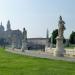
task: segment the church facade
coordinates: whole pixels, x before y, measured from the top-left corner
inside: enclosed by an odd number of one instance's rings
[[[24,46],[21,45],[24,45],[24,41],[25,42],[28,50],[34,50],[43,49],[43,51],[48,44],[48,36],[47,34],[47,38],[27,38],[27,30],[24,28],[26,34],[23,34],[23,32],[19,30],[12,30],[11,27],[9,19],[7,23],[7,27],[6,32],[4,26],[3,26],[1,21],[0,28],[0,39],[3,39],[1,38],[5,39],[5,42],[9,44],[12,48],[16,48],[20,49]],[[23,40],[26,39],[25,41]],[[26,37],[23,37],[24,36]]]

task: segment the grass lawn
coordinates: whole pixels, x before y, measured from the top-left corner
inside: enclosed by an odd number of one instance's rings
[[[0,75],[75,75],[75,63],[73,62],[60,61],[56,60],[52,60],[39,58],[32,57],[19,55],[17,54],[10,53],[3,51],[5,50],[0,48]]]

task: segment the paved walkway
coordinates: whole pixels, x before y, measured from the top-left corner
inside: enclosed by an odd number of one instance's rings
[[[38,51],[26,50],[24,51],[26,52],[23,52],[19,49],[12,50],[11,48],[7,49],[6,50],[6,51],[18,54],[24,55],[37,57],[44,58],[52,59],[57,60],[63,60],[73,62],[75,62],[75,58],[73,57],[56,57],[51,54],[47,52]]]

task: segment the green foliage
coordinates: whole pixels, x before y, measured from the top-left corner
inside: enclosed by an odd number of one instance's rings
[[[58,29],[55,29],[52,34],[53,40],[53,44],[56,44],[56,38],[58,34]]]
[[[75,44],[70,44],[70,45],[65,47],[65,48],[70,49],[74,49],[75,48]]]
[[[64,75],[75,75],[75,63],[73,62],[68,62],[56,60],[45,59],[32,57],[19,55],[17,54],[9,53],[4,51],[4,49],[0,49],[0,75],[63,75],[64,72]]]
[[[0,46],[4,48],[6,48],[4,47],[10,44],[6,41],[6,39],[5,38],[0,38]]]
[[[56,38],[58,35],[58,29],[55,29],[52,33],[53,44],[56,44]],[[66,39],[64,37],[63,43],[67,42],[66,41]],[[50,37],[49,42],[51,42],[51,38]]]
[[[0,46],[3,47],[4,47],[6,43],[5,44],[5,39],[4,38],[0,38]]]
[[[70,40],[69,38],[71,44],[75,44],[75,32],[72,32],[70,36]]]
[[[55,44],[56,44],[56,38],[58,34],[58,29],[56,29],[52,32],[52,36],[51,36],[49,40],[50,43],[51,41],[51,37],[52,37],[52,43]]]

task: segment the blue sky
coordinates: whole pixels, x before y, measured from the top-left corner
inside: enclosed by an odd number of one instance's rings
[[[46,31],[48,27],[49,33],[51,36],[52,31],[57,28],[58,28],[58,22],[60,14],[63,18],[63,19],[66,23],[65,25],[66,29],[64,35],[67,39],[68,38],[71,32],[74,31],[75,31],[75,0],[0,0],[0,21],[4,22],[3,23],[3,25],[6,29],[6,26],[7,20],[10,20],[11,24],[11,28],[15,30],[15,29],[19,29],[22,30],[24,26],[26,28],[28,35],[28,37],[46,37]]]

